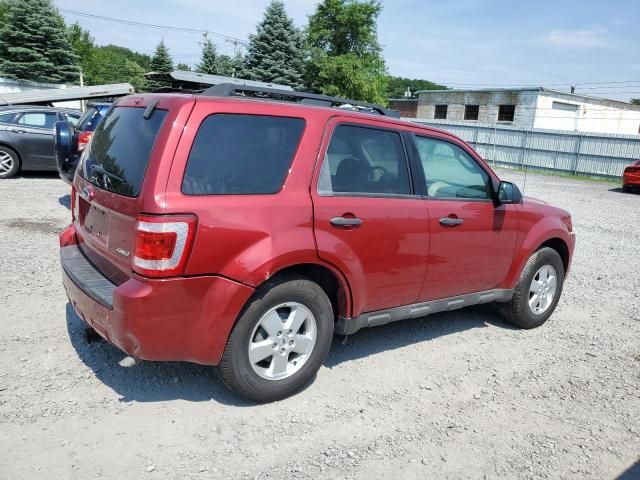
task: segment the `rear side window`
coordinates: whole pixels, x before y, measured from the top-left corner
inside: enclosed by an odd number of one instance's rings
[[[110,112],[98,126],[89,145],[89,150],[85,150],[81,173],[84,178],[103,189],[119,194],[129,196],[136,196],[139,192],[154,144],[167,112],[156,108],[148,119],[143,118],[145,108],[123,107],[117,107]]]
[[[346,125],[338,125],[334,131],[330,141],[320,174],[318,189],[319,194],[353,194],[394,195],[411,194],[411,189],[408,168],[401,138],[398,132],[365,127]]]
[[[56,113],[34,112],[30,113],[26,113],[21,115],[18,120],[17,124],[33,127],[52,129],[54,126],[56,121],[58,121],[58,117]]]
[[[1,114],[0,117],[0,123],[12,123],[13,120],[16,115],[14,111],[13,113]]]
[[[83,132],[88,131],[94,131],[100,118],[99,111],[96,107],[89,107],[80,118],[77,124],[76,129]]]
[[[196,135],[188,160],[182,186],[182,193],[189,195],[269,194],[278,193],[283,186],[303,131],[305,123],[303,119],[297,118],[235,114],[216,114],[208,117],[203,121]]]

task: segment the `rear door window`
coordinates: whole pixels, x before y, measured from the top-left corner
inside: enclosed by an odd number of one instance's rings
[[[367,127],[340,125],[335,128],[330,141],[320,175],[318,190],[320,194],[348,194],[403,195],[411,194],[411,187],[407,162],[402,141],[399,132]]]
[[[301,138],[305,123],[303,119],[297,118],[238,114],[215,114],[207,117],[202,123],[196,135],[188,160],[182,185],[182,193],[191,195],[273,194],[279,192],[282,188]]]
[[[15,117],[15,112],[11,112],[13,113],[0,114],[0,123],[4,124],[8,124],[12,123]]]
[[[82,176],[87,180],[103,189],[126,196],[137,196],[140,190],[149,159],[159,131],[167,114],[167,110],[155,109],[147,120],[143,116],[146,109],[131,107],[117,107],[111,111],[97,127],[88,148],[85,152],[81,172]]]
[[[40,128],[53,129],[56,121],[58,121],[58,117],[56,113],[44,112],[31,112],[22,114],[18,119],[17,123],[21,125]]]

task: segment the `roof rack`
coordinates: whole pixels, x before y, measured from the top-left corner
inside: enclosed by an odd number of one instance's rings
[[[283,101],[291,101],[302,104],[329,107],[335,107],[353,110],[366,113],[371,113],[396,118],[400,118],[400,111],[388,109],[379,105],[341,98],[296,91],[290,89],[274,88],[265,86],[229,83],[221,83],[204,90],[201,94],[205,96],[216,96],[221,97],[240,96]]]
[[[14,93],[0,94],[0,105],[35,104],[49,104],[57,102],[97,98],[108,98],[128,95],[135,92],[133,86],[128,83],[123,83],[119,84],[110,84],[81,87],[58,88],[39,90],[32,90]]]
[[[173,91],[177,89],[183,89],[187,94],[189,90],[197,90],[220,84],[229,83],[240,85],[275,88],[283,90],[293,90],[290,86],[256,81],[232,77],[200,73],[191,71],[176,70],[171,72],[151,72],[145,73],[145,77],[152,80],[169,83],[172,85]],[[156,92],[160,93],[160,88]]]

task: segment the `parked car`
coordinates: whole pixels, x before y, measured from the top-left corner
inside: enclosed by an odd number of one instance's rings
[[[635,188],[640,188],[640,160],[638,160],[631,165],[624,169],[622,185],[623,191],[628,192]]]
[[[54,124],[58,121],[66,121],[72,124],[78,122],[82,113],[76,110],[59,108],[35,106],[18,106],[0,107],[0,180],[12,177],[22,170],[56,170],[56,161],[54,151]]]
[[[500,180],[479,155],[460,139],[443,131],[393,118],[381,107],[362,106],[379,114],[359,113],[357,102],[312,95],[219,84],[199,95],[147,94],[122,98],[99,125],[79,164],[72,187],[72,224],[59,235],[63,281],[70,303],[83,321],[131,357],[149,360],[177,360],[217,365],[223,382],[241,396],[260,403],[280,399],[299,391],[314,377],[331,346],[333,333],[352,334],[360,329],[481,303],[496,302],[507,320],[523,328],[539,327],[549,318],[558,303],[576,242],[569,212],[523,196],[515,184]],[[350,110],[328,107],[340,103],[353,105]],[[252,93],[274,99],[249,98]]]
[[[57,163],[57,167],[60,177],[69,184],[71,185],[79,157],[90,140],[93,133],[104,116],[111,106],[111,103],[90,103],[82,115],[77,122],[61,121],[56,123],[55,128],[55,152]]]

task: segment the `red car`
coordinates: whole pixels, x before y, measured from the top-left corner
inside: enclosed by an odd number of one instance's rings
[[[628,192],[633,188],[640,188],[640,159],[631,165],[626,167],[623,174],[623,186],[622,184],[623,191]]]
[[[63,281],[70,301],[78,315],[100,335],[132,357],[149,360],[180,360],[218,366],[224,383],[245,398],[260,402],[280,399],[299,391],[312,379],[327,355],[334,333],[352,334],[361,328],[494,301],[509,321],[523,328],[538,327],[550,317],[560,297],[575,243],[570,214],[543,202],[523,197],[515,184],[502,181],[470,147],[452,134],[397,119],[382,107],[336,98],[273,89],[225,84],[210,88],[200,95],[150,94],[123,97],[100,124],[81,158],[72,187],[72,223],[60,236]]]

